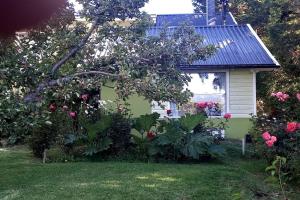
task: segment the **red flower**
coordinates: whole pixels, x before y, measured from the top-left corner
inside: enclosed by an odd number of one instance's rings
[[[286,131],[289,133],[291,133],[295,132],[298,126],[297,122],[289,122],[287,125]]]
[[[200,109],[205,109],[208,105],[208,103],[206,102],[198,102],[197,104],[196,102],[196,107]]]
[[[75,112],[69,112],[69,116],[73,119],[75,119],[77,117],[77,113]]]
[[[55,112],[57,109],[57,107],[55,103],[51,103],[53,104],[50,104],[49,108],[51,112]]]
[[[148,131],[147,133],[147,137],[150,141],[151,140],[157,135],[152,131]]]
[[[223,117],[226,119],[229,119],[233,116],[229,113],[226,113]]]
[[[172,111],[171,109],[167,109],[167,111],[166,109],[167,115],[171,115]]]
[[[82,96],[81,94],[81,98],[83,101],[87,101],[89,97],[89,95],[87,94],[83,94]]]
[[[262,138],[266,141],[271,139],[271,136],[269,132],[266,132],[262,134]]]

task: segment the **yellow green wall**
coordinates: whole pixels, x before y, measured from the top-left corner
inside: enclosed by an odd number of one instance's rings
[[[128,103],[130,104],[129,108],[131,111],[133,115],[133,117],[137,117],[143,114],[150,113],[151,113],[151,106],[149,102],[143,97],[136,95],[132,95],[129,100]],[[103,86],[102,88],[101,95],[102,100],[108,100],[115,101],[117,97],[116,94],[112,88],[107,87]]]
[[[252,125],[250,121],[250,119],[246,118],[231,118],[228,123],[229,127],[226,131],[226,137],[232,138],[239,139],[243,138],[245,134],[247,134]],[[151,104],[146,100],[142,97],[137,95],[134,95],[129,98],[130,109],[133,115],[133,117],[137,117],[143,114],[150,113],[151,113]],[[116,95],[113,89],[107,87],[103,87],[101,95],[103,100],[109,100],[113,101],[116,99]],[[213,120],[217,120],[215,119],[210,119]]]

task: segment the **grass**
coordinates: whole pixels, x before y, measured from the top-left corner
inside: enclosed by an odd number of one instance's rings
[[[30,152],[23,148],[19,149],[0,149],[0,199],[6,200],[15,199],[26,199],[30,200],[39,199],[47,200],[52,199],[96,199],[119,200],[200,200],[212,200],[283,199],[279,195],[278,188],[271,186],[265,184],[263,172],[265,165],[264,161],[257,160],[241,159],[238,153],[233,150],[228,150],[233,152],[231,158],[218,163],[186,164],[167,164],[145,163],[111,162],[95,162],[59,163],[43,164],[38,160],[32,158]]]

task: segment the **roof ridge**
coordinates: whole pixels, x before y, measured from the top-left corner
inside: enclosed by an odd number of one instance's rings
[[[236,24],[232,25],[222,25],[206,26],[208,25],[202,26],[189,25],[186,27],[202,28],[216,28],[231,27],[247,27],[247,24]],[[156,29],[163,28],[178,28],[182,26],[166,26],[168,27],[162,26],[153,26],[150,28],[158,28]]]

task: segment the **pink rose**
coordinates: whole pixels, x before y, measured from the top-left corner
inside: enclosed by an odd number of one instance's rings
[[[69,116],[73,119],[75,119],[77,117],[77,113],[75,112],[69,112]]]
[[[89,95],[87,94],[83,94],[82,96],[81,94],[81,98],[83,101],[87,101],[89,97]]]
[[[271,96],[274,97],[276,96],[276,93],[271,93]]]
[[[229,113],[226,113],[223,117],[226,119],[229,119],[233,116]]]
[[[157,135],[152,131],[149,131],[148,133],[147,131],[147,137],[150,141],[151,140]]]
[[[270,140],[269,140],[265,142],[266,144],[269,148],[273,147],[274,143],[274,141]]]
[[[286,131],[289,133],[291,133],[295,132],[298,126],[297,122],[289,122],[287,125]]]
[[[270,139],[274,144],[277,140],[277,137],[275,136],[271,136],[271,139]]]
[[[299,101],[300,101],[300,93],[297,93],[296,96]]]
[[[271,139],[271,136],[269,132],[266,132],[262,134],[262,138],[266,141]]]

